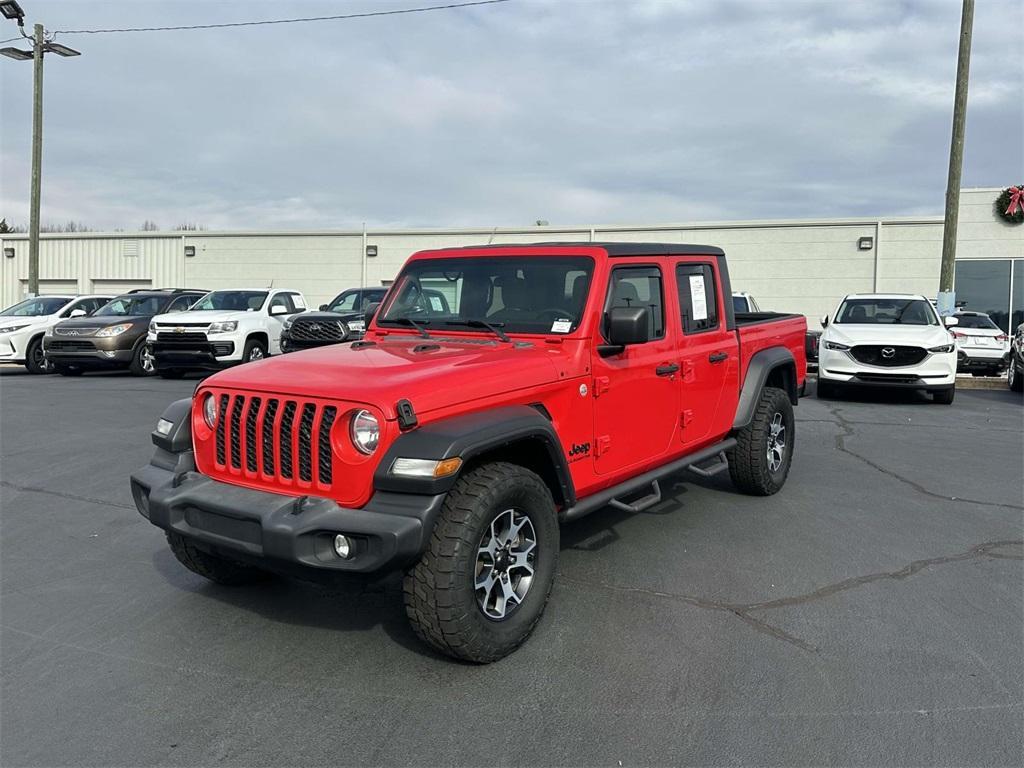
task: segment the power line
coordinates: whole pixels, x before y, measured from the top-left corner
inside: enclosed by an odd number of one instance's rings
[[[481,6],[509,2],[509,0],[472,0],[474,1],[421,7],[326,16],[255,21],[226,23],[157,27],[64,30],[55,30],[54,34],[85,34],[176,31],[269,25],[341,20],[408,14],[455,9],[476,6]]]
[[[14,42],[19,41],[23,39],[22,37],[17,37],[9,39],[1,41],[0,40],[0,45],[11,42]]]

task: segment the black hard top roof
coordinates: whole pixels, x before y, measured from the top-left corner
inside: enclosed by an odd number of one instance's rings
[[[504,248],[545,246],[598,247],[604,249],[610,257],[625,256],[684,255],[705,255],[724,256],[724,251],[718,247],[693,244],[625,242],[584,241],[548,241],[531,243],[510,243],[464,246],[462,248]]]

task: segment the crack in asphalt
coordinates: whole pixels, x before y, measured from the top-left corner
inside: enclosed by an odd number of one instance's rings
[[[0,480],[0,486],[12,489],[19,492],[32,493],[55,496],[64,499],[96,504],[135,511],[134,506],[97,498],[74,494],[37,487],[18,485],[5,480]]]
[[[873,426],[930,429],[948,429],[943,425],[907,422],[855,421],[847,419],[847,423],[851,424]],[[957,431],[965,431],[1019,433],[1020,429],[1002,429],[988,425],[984,427],[957,427]],[[799,417],[795,419],[798,424],[805,423],[835,424],[836,422],[830,419],[824,419]]]
[[[879,572],[846,579],[803,594],[754,603],[736,603],[712,600],[695,595],[657,590],[641,587],[619,585],[601,581],[592,581],[559,574],[559,580],[623,593],[640,594],[675,600],[702,609],[731,613],[757,631],[788,643],[808,652],[818,652],[818,647],[752,614],[757,611],[766,611],[818,601],[842,592],[883,580],[904,580],[927,568],[984,557],[999,559],[1024,560],[1024,551],[1020,554],[993,551],[1013,547],[1024,547],[1024,539],[990,541],[978,544],[963,552],[945,556],[916,560],[897,570]]]
[[[831,405],[826,405],[827,410],[835,417],[841,432],[835,436],[835,445],[836,449],[866,464],[876,470],[912,488],[922,495],[941,500],[1020,511],[1024,511],[1024,506],[1006,503],[951,496],[933,491],[918,483],[888,468],[878,464],[870,459],[852,450],[845,445],[845,438],[855,435],[854,422],[847,420],[838,407]]]

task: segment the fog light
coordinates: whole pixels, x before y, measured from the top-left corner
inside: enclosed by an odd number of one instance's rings
[[[105,357],[111,358],[115,357],[117,353],[118,352],[114,351],[103,350],[102,353]]]
[[[353,549],[353,543],[347,536],[339,534],[334,537],[334,549],[336,554],[343,559],[347,559],[351,556]]]

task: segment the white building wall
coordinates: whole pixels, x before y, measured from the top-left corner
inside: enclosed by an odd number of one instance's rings
[[[41,242],[40,276],[43,281],[71,281],[82,292],[92,291],[97,280],[147,281],[154,287],[226,288],[275,286],[301,289],[312,307],[327,301],[341,290],[363,284],[376,286],[393,279],[409,254],[422,249],[489,243],[594,240],[688,242],[722,246],[728,255],[734,289],[752,293],[764,308],[806,314],[814,328],[820,315],[831,312],[844,294],[876,290],[936,294],[941,254],[942,218],[933,217],[840,220],[731,222],[649,226],[548,227],[440,230],[231,233],[215,232],[45,235]],[[961,197],[958,258],[1024,258],[1024,226],[1010,226],[993,215],[993,203],[999,189],[965,190]],[[22,298],[28,275],[26,235],[5,236],[1,246],[14,249],[14,258],[0,258],[0,304],[6,306]],[[858,239],[873,237],[873,249],[859,250]],[[378,256],[364,259],[364,243],[376,247]],[[195,256],[185,257],[186,247],[195,247]]]

